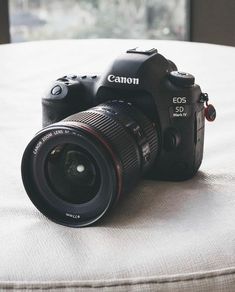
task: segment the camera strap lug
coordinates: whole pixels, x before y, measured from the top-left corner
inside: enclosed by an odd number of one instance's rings
[[[201,93],[199,102],[204,103],[206,104],[204,114],[205,112],[205,116],[208,121],[214,121],[216,117],[216,111],[215,107],[211,104],[207,103],[209,102],[209,98],[207,93]]]

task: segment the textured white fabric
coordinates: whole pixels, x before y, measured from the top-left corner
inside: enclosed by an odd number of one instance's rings
[[[0,218],[0,290],[16,289],[63,291],[90,291],[94,289],[108,291],[235,291],[235,93],[235,48],[215,45],[168,41],[108,40],[73,40],[65,41],[38,42],[0,46]],[[155,46],[164,55],[176,63],[179,69],[196,75],[196,82],[210,95],[211,101],[216,106],[218,115],[215,123],[206,123],[204,160],[199,172],[193,179],[183,182],[141,181],[134,191],[126,196],[112,213],[95,226],[79,229],[64,227],[51,222],[36,210],[25,193],[20,176],[20,163],[23,150],[36,131],[41,128],[41,96],[48,84],[56,78],[68,73],[82,73],[101,72],[114,57],[126,49],[140,45]]]

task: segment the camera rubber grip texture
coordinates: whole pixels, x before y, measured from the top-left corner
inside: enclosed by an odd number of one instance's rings
[[[140,151],[139,147],[134,138],[125,126],[121,121],[115,119],[114,116],[108,114],[104,107],[102,111],[101,108],[106,105],[102,104],[87,111],[81,112],[73,115],[60,122],[64,125],[66,124],[72,126],[79,127],[78,123],[82,123],[87,125],[93,129],[105,142],[109,144],[121,166],[121,172],[123,184],[122,187],[122,194],[129,190],[132,186],[136,184],[142,173],[142,155]],[[153,153],[151,157],[155,158],[156,150],[155,143],[152,142],[153,139],[150,139],[151,146]],[[148,128],[147,132],[150,138],[149,132],[151,132]],[[155,133],[154,129],[151,131]]]
[[[63,100],[56,101],[43,99],[42,102],[42,126],[45,127],[57,122],[61,120],[67,116],[72,114],[71,111],[71,105]]]

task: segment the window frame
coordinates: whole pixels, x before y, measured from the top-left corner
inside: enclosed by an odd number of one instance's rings
[[[0,44],[6,43],[10,43],[10,30],[9,13],[9,4],[8,0],[0,0]]]

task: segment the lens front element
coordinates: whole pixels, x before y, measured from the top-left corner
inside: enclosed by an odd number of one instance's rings
[[[76,145],[70,144],[63,144],[55,147],[49,154],[47,158],[46,166],[46,170],[48,178],[48,181],[51,187],[55,192],[55,194],[63,200],[69,203],[77,204],[81,204],[89,201],[94,198],[98,191],[100,186],[100,175],[98,167],[95,161],[92,157],[87,151]]]

